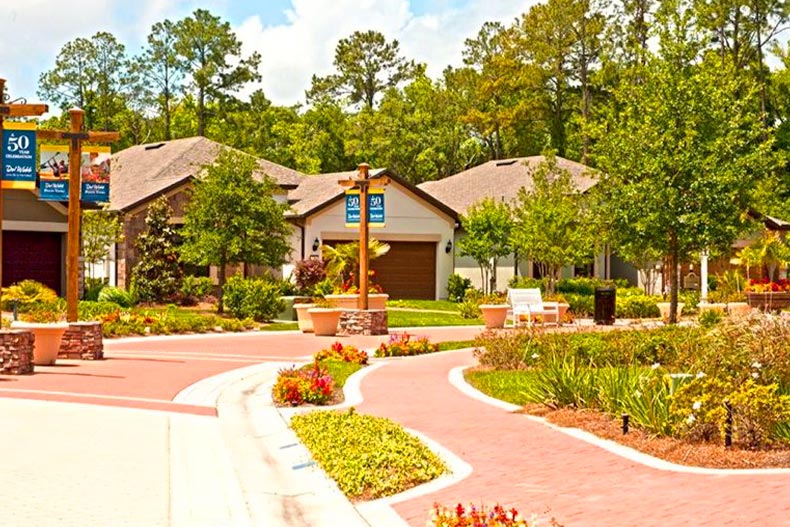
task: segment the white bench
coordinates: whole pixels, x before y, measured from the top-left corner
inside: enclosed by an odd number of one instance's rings
[[[508,302],[511,305],[513,326],[518,327],[522,321],[522,318],[526,318],[527,324],[532,325],[539,315],[543,324],[546,324],[546,315],[553,315],[552,323],[560,324],[559,307],[559,302],[544,302],[542,299],[540,289],[517,289],[509,288],[507,296]]]

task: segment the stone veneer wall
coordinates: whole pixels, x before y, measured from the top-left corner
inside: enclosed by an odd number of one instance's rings
[[[30,374],[34,372],[33,355],[34,334],[30,331],[18,330],[2,330],[0,333],[0,373],[13,375]]]
[[[60,348],[58,354],[58,358],[68,359],[91,360],[98,360],[103,359],[103,340],[101,323],[97,322],[80,322],[76,323],[70,323],[69,327],[62,337]]]
[[[340,318],[338,331],[338,335],[342,336],[357,335],[383,335],[388,334],[388,319],[386,310],[344,310]]]

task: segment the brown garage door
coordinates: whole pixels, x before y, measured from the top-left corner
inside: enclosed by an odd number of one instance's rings
[[[62,258],[61,253],[62,233],[4,231],[2,238],[2,285],[5,287],[25,279],[32,279],[43,283],[57,292],[61,293],[61,272]]]
[[[436,290],[435,286],[436,276],[436,242],[387,242],[391,248],[387,254],[370,262],[370,267],[376,271],[376,280],[390,296],[394,299],[435,299]]]

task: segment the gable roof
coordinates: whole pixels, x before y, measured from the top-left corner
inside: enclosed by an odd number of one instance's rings
[[[176,140],[133,146],[119,152],[112,157],[112,171],[110,191],[111,210],[127,210],[152,199],[200,175],[203,166],[213,163],[223,148],[231,148],[203,137],[192,137]],[[280,186],[287,189],[296,187],[304,177],[302,173],[259,158],[258,163],[259,171],[255,174],[258,178],[263,174],[270,176]]]
[[[524,188],[528,191],[533,189],[532,171],[545,160],[544,155],[490,161],[441,180],[425,182],[417,186],[451,208],[458,214],[465,214],[470,206],[484,198],[492,198],[508,202],[515,200],[520,189]],[[594,170],[582,164],[556,156],[557,167],[568,171],[575,186],[581,192],[585,192],[598,182],[593,176]]]
[[[290,217],[299,218],[306,217],[316,213],[342,198],[346,190],[338,184],[339,180],[356,178],[359,171],[347,171],[334,173],[305,176],[299,186],[295,189],[290,191],[288,197],[291,208]],[[389,169],[376,169],[369,172],[370,180],[386,176],[453,219],[457,220],[457,215],[454,210],[413,184],[405,180]]]

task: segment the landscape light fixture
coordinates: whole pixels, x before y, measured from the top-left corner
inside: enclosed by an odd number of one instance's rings
[[[448,240],[448,241],[445,247],[445,251],[448,255],[452,250],[453,244],[452,245],[452,240]]]

